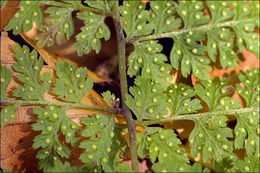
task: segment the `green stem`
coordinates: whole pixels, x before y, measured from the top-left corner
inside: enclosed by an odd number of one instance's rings
[[[173,117],[158,120],[144,121],[140,121],[136,122],[136,124],[142,126],[146,126],[155,124],[166,123],[178,120],[198,120],[203,117],[207,116],[211,116],[211,115],[215,116],[226,115],[232,115],[238,113],[245,113],[249,112],[258,111],[260,110],[260,107],[251,107],[252,108],[233,109],[235,110],[219,111],[213,112],[199,113],[193,114],[181,115]]]
[[[92,110],[107,112],[115,114],[115,113],[119,113],[114,110],[115,109],[109,108],[107,108],[96,106],[87,105],[83,104],[71,103],[59,102],[41,101],[33,101],[15,100],[1,100],[1,105],[4,104],[17,104],[22,106],[29,105],[39,105],[58,106],[72,108],[78,108]]]
[[[207,31],[211,30],[215,28],[224,27],[230,27],[235,26],[241,23],[248,22],[252,22],[255,20],[253,19],[244,19],[246,20],[236,21],[229,21],[221,23],[213,24],[208,24],[193,28],[187,29],[183,29],[176,31],[172,31],[164,33],[158,34],[148,35],[150,36],[137,37],[131,38],[126,41],[128,43],[132,43],[138,41],[142,41],[155,39],[166,38],[171,38],[190,31]]]
[[[122,111],[125,119],[127,123],[130,140],[131,159],[132,167],[132,168],[134,172],[138,172],[138,159],[137,155],[136,136],[135,125],[132,116],[131,112],[127,107],[125,103],[126,99],[126,96],[128,93],[127,81],[126,70],[125,45],[126,47],[125,39],[122,27],[120,21],[118,7],[118,3],[116,3],[113,13],[113,19],[116,30],[117,36],[118,59],[119,70],[120,80],[121,93],[122,105]]]

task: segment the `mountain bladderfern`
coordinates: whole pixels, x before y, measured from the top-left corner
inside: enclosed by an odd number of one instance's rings
[[[16,111],[20,106],[33,105],[33,113],[37,118],[37,122],[32,124],[32,130],[41,132],[34,138],[33,149],[39,149],[36,157],[39,161],[39,168],[46,172],[62,172],[66,171],[77,172],[83,171],[96,172],[118,172],[131,171],[127,163],[121,164],[122,161],[131,159],[133,171],[138,171],[138,159],[152,163],[151,169],[155,172],[259,172],[259,106],[260,102],[259,67],[250,69],[238,73],[238,80],[234,86],[230,85],[228,79],[216,77],[211,79],[209,73],[214,65],[224,68],[234,68],[238,66],[240,53],[245,47],[259,59],[259,12],[259,1],[253,1],[180,1],[153,1],[146,3],[137,0],[120,2],[107,0],[101,1],[69,1],[65,0],[57,1],[20,1],[20,8],[5,28],[6,31],[13,30],[14,35],[31,30],[35,21],[39,33],[36,37],[38,47],[50,46],[63,43],[64,39],[70,39],[75,34],[73,16],[82,21],[84,25],[76,35],[76,41],[72,48],[81,56],[93,50],[98,54],[102,48],[101,40],[109,40],[112,32],[104,21],[108,17],[113,19],[117,36],[121,94],[120,105],[112,92],[108,91],[102,94],[109,107],[100,107],[83,104],[82,99],[93,88],[93,79],[87,75],[87,69],[82,67],[76,68],[73,64],[65,62],[57,62],[53,72],[42,73],[43,59],[37,55],[35,50],[31,51],[25,46],[13,45],[13,51],[16,62],[11,68],[19,75],[13,76],[9,66],[1,65],[1,103],[6,105],[1,111],[1,127],[14,121]],[[178,136],[180,132],[175,127],[164,129],[164,124],[184,120],[193,122],[194,126],[185,141]],[[68,108],[74,108],[96,110],[104,112],[80,118],[82,127],[72,121],[66,114]],[[74,150],[69,148],[77,146],[84,150],[79,156],[81,167],[71,166],[68,160]],[[192,76],[200,80],[192,86],[187,82],[183,83],[173,79],[172,74],[178,70],[180,77],[188,78]],[[18,85],[7,93],[8,85],[12,79],[18,80]],[[164,38],[169,38],[174,42],[166,48],[160,41]],[[125,47],[131,43],[134,49],[126,59]],[[243,105],[231,97],[234,93],[240,95]],[[45,96],[45,92],[51,94],[57,101],[49,101]],[[135,80],[133,86],[128,86],[127,75]],[[118,114],[122,114],[126,120],[118,121]],[[242,156],[236,154],[237,150],[241,150]],[[43,13],[47,16],[47,20],[43,20]]]

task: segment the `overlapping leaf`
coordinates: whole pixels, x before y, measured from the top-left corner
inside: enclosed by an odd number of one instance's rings
[[[85,68],[78,68],[77,70],[74,64],[63,61],[64,62],[57,62],[57,63],[54,69],[58,78],[56,80],[55,86],[52,90],[53,93],[57,95],[59,99],[70,102],[80,103],[82,102],[82,98],[93,86],[93,81],[91,77],[89,77],[85,79],[87,73],[87,69]]]
[[[36,22],[37,27],[39,28],[42,23],[43,17],[40,5],[44,3],[44,1],[33,1],[28,0],[24,1],[20,1],[20,10],[15,14],[14,19],[13,17],[5,28],[6,31],[13,30],[13,34],[16,35],[23,31],[22,30],[26,32],[32,29],[33,23],[34,22]]]
[[[126,34],[127,38],[131,38],[135,36],[140,36],[147,35],[152,33],[153,25],[151,24],[147,24],[147,20],[148,20],[150,14],[149,11],[145,10],[146,6],[145,4],[140,1],[124,1],[122,6],[120,6],[119,10],[121,15],[120,20],[122,24],[122,26]]]
[[[165,102],[165,98],[163,95],[163,91],[160,84],[157,84],[149,79],[139,76],[135,79],[135,85],[137,86],[130,87],[130,91],[131,95],[127,95],[126,98],[126,105],[133,111],[136,116],[138,120],[147,119],[158,119],[163,115],[167,114],[167,110]]]
[[[241,51],[245,46],[249,51],[253,52],[259,59],[259,36],[260,35],[255,32],[255,27],[259,27],[259,2],[253,2],[247,3],[244,1],[241,1],[237,2],[233,2],[234,12],[235,13],[234,18],[235,21],[239,21],[239,24],[235,25],[232,27],[236,35],[236,39],[238,47]]]
[[[169,130],[162,129],[160,128],[148,127],[141,133],[137,133],[137,142],[139,145],[138,150],[138,154],[142,159],[145,158],[147,152],[149,154],[149,158],[153,164],[155,162],[157,158],[160,163],[168,163],[169,159],[172,159],[180,163],[184,163],[188,162],[188,158],[182,155],[184,153],[184,149],[180,147],[179,148],[180,141],[177,137],[173,130],[167,129]]]
[[[97,15],[99,14],[94,14],[91,12],[79,12],[81,13],[77,13],[77,18],[83,20],[85,25],[85,26],[81,28],[81,32],[80,33],[76,35],[76,42],[73,46],[72,48],[73,50],[77,50],[78,55],[81,56],[84,54],[88,54],[93,48],[97,54],[100,51],[101,47],[101,39],[103,38],[107,41],[110,37],[110,31],[108,27],[104,22],[105,16]]]
[[[234,90],[232,86],[227,86],[228,82],[228,81],[225,77],[221,80],[217,77],[212,80],[213,81],[209,80],[201,81],[200,83],[195,85],[195,90],[200,98],[206,103],[209,109],[209,111],[219,111],[226,110],[235,109],[240,107],[240,104],[234,99],[230,99],[230,98],[226,96],[231,94],[235,91]]]
[[[223,160],[224,158],[232,155],[231,152],[233,148],[233,143],[226,138],[233,138],[232,130],[227,127],[226,121],[228,120],[226,116],[206,116],[194,121],[195,122],[195,126],[189,137],[190,144],[192,156],[196,157],[198,153],[202,153],[202,158],[204,162],[208,162],[214,155],[214,160],[219,161]],[[228,82],[227,79],[220,80],[219,78],[214,78],[213,80],[203,81],[202,80],[200,84],[196,84],[195,89],[198,95],[207,105],[210,111],[217,111],[234,109],[239,108],[240,104],[226,96],[232,94],[233,90],[231,86],[226,86]]]
[[[228,141],[227,137],[228,138],[232,138],[233,134],[231,129],[227,127],[226,121],[228,120],[226,116],[213,116],[209,117],[204,117],[194,121],[195,122],[195,126],[191,133],[189,137],[189,141],[191,149],[191,153],[193,157],[196,157],[198,153],[201,153],[203,161],[203,162],[207,163],[214,155],[214,160],[220,161],[224,158],[232,155],[233,145],[232,141]]]
[[[260,133],[259,126],[259,111],[253,111],[255,112],[245,113],[239,113],[235,115],[237,119],[237,123],[235,129],[234,128],[235,136],[234,145],[235,149],[245,148],[248,155],[250,155],[254,153],[259,152],[259,137]],[[259,105],[260,101],[259,90],[260,86],[259,85],[259,68],[254,68],[250,70],[246,70],[245,75],[239,72],[238,76],[243,85],[243,87],[237,83],[236,87],[239,94],[239,95],[243,97],[246,102],[246,107],[260,106]]]
[[[207,48],[199,43],[205,39],[205,33],[198,31],[190,31],[189,33],[185,32],[176,36],[172,37],[174,41],[173,47],[171,51],[170,58],[172,66],[176,69],[181,69],[182,74],[185,78],[192,72],[194,76],[200,79],[208,79],[209,77],[207,71],[211,71],[211,67],[208,65],[210,61],[204,54],[206,49]],[[209,19],[209,16],[203,14],[202,10],[204,7],[203,3],[200,1],[193,2],[189,1],[179,1],[176,7],[178,15],[183,19],[184,25],[184,29],[189,29],[195,26],[198,26],[207,23]]]
[[[5,100],[7,99],[6,95],[6,91],[7,87],[11,80],[12,76],[11,71],[6,68],[7,67],[1,66],[1,82],[0,80],[1,86],[1,100]]]
[[[170,57],[171,63],[173,67],[174,68],[178,70],[180,69],[182,73],[183,76],[186,77],[192,72],[192,74],[196,77],[200,79],[209,79],[209,76],[207,72],[211,70],[211,66],[210,68],[209,63],[210,62],[209,58],[204,55],[206,48],[204,45],[198,44],[202,41],[206,39],[205,38],[204,33],[197,31],[191,31],[188,33],[184,33],[180,35],[173,38],[174,42],[171,52]]]
[[[247,70],[244,75],[240,72],[238,75],[239,80],[242,82],[243,86],[242,88],[242,86],[238,84],[236,85],[236,89],[238,93],[246,102],[245,108],[246,107],[248,107],[259,106],[260,100],[259,91],[260,93],[260,83],[259,85],[260,77],[260,73],[259,68],[254,68],[250,70]]]
[[[99,114],[84,118],[82,118],[81,121],[85,126],[85,128],[82,132],[82,136],[90,138],[91,139],[81,142],[80,147],[86,150],[79,156],[83,163],[92,165],[96,165],[101,168],[105,171],[112,172],[116,170],[116,166],[119,159],[119,151],[125,146],[125,142],[120,133],[121,127],[114,122],[114,116],[110,116]]]
[[[170,85],[167,92],[167,104],[171,111],[171,115],[178,116],[176,115],[185,114],[193,113],[202,108],[198,99],[190,99],[196,95],[196,92],[190,87],[184,84],[173,84],[175,85]]]
[[[207,30],[207,51],[209,56],[211,60],[215,62],[216,60],[217,55],[219,56],[219,60],[221,65],[223,68],[230,67],[236,67],[237,65],[238,56],[236,54],[234,48],[234,41],[229,38],[235,37],[232,31],[228,28],[222,27],[216,27],[211,30]],[[211,16],[212,19],[211,24],[216,26],[220,24],[230,20],[233,16],[234,14],[228,6],[227,7],[228,3],[224,2],[223,3],[219,2],[207,1],[207,5],[209,8]]]
[[[50,15],[46,23],[46,25],[43,25],[40,29],[41,33],[37,35],[35,39],[38,40],[37,45],[37,47],[51,46],[56,42],[56,43],[60,44],[64,41],[65,35],[68,40],[70,37],[74,32],[74,24],[72,18],[72,11],[75,9],[71,8],[70,8],[50,7],[45,11],[45,13]]]
[[[229,158],[227,157],[222,160],[214,160],[213,163],[213,167],[214,171],[219,172],[236,172],[235,165],[234,163],[238,160],[236,156],[231,155]]]
[[[38,152],[36,157],[40,160],[39,165],[39,169],[43,168],[43,170],[47,172],[51,172],[54,166],[54,162],[61,159],[63,157],[68,158],[70,154],[69,148],[64,144],[60,140],[58,136],[59,130],[65,137],[65,141],[73,146],[77,145],[76,131],[79,130],[78,125],[73,122],[66,116],[64,108],[53,106],[48,106],[47,109],[38,107],[34,108],[33,111],[39,119],[37,122],[32,125],[33,130],[37,131],[41,131],[41,134],[35,137],[34,140],[33,148],[36,149],[40,148],[41,150]]]
[[[15,71],[21,73],[21,74],[16,76],[16,78],[24,85],[20,85],[13,91],[13,95],[16,97],[21,98],[24,100],[44,100],[44,92],[51,86],[52,80],[51,73],[49,72],[40,75],[40,71],[41,71],[43,65],[43,61],[41,57],[37,59],[37,53],[34,49],[31,53],[28,47],[27,46],[21,47],[17,44],[16,43],[13,47],[13,48],[17,62],[17,64],[14,64],[13,67]]]
[[[157,41],[150,40],[152,41],[148,41],[140,42],[135,44],[135,50],[129,55],[128,60],[128,69],[127,74],[131,77],[136,76],[140,74],[144,77],[151,79],[158,82],[166,89],[169,84],[170,77],[169,73],[170,69],[170,65],[166,63],[167,59],[167,58],[164,54],[160,53],[162,50],[162,45],[158,44]]]
[[[166,0],[164,1],[151,1],[150,4],[151,10],[151,14],[149,20],[149,21],[153,26],[155,35],[156,34],[172,31],[180,27],[181,25],[181,20],[178,18],[174,17],[174,15],[176,11],[176,6],[175,6],[173,1],[170,1]]]

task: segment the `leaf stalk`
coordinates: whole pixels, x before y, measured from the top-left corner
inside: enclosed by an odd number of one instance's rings
[[[84,104],[71,103],[59,102],[41,101],[33,101],[15,100],[1,100],[1,105],[4,104],[17,104],[21,106],[30,105],[43,105],[54,106],[58,106],[72,108],[79,108],[83,109],[92,110],[101,111],[115,114],[119,113],[117,112],[112,108],[108,108],[97,106],[88,105]]]
[[[246,113],[256,111],[260,111],[260,107],[252,107],[250,108],[246,108],[230,110],[222,111],[211,112],[199,113],[183,115],[174,116],[173,114],[173,117],[158,120],[144,121],[136,121],[136,125],[145,126],[153,125],[156,124],[167,123],[172,122],[178,120],[199,120],[199,119],[204,117],[211,116],[231,115],[239,113]]]
[[[122,27],[120,21],[118,7],[118,3],[115,3],[115,6],[113,12],[113,19],[116,30],[117,36],[118,59],[119,70],[120,82],[121,91],[122,107],[122,112],[127,123],[130,140],[130,145],[131,159],[132,169],[134,172],[138,172],[138,159],[137,155],[136,136],[135,125],[132,116],[131,112],[128,108],[125,103],[126,99],[126,96],[128,93],[127,79],[126,72],[126,66],[125,47],[126,45],[125,38]]]
[[[221,23],[215,24],[210,23],[210,24],[203,25],[201,26],[188,29],[181,29],[176,31],[176,30],[159,34],[155,34],[147,36],[138,37],[134,37],[127,40],[126,41],[127,43],[131,43],[149,40],[164,38],[171,38],[179,35],[185,33],[192,31],[208,31],[215,28],[226,27],[230,27],[238,25],[245,22],[250,22],[248,23],[255,21],[252,19],[246,19],[248,20],[234,21],[229,21]]]

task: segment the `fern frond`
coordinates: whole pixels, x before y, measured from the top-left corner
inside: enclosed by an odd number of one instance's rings
[[[1,100],[5,100],[7,99],[6,94],[6,90],[8,86],[8,85],[10,82],[12,77],[12,73],[11,72],[8,68],[1,65],[1,82],[0,80],[1,86],[0,84],[1,88]]]
[[[214,156],[214,160],[218,161],[218,162],[222,160],[226,157],[231,157],[229,156],[235,157],[235,156],[232,152],[233,148],[233,144],[232,141],[228,141],[227,137],[228,138],[232,138],[233,134],[231,129],[227,127],[226,121],[228,120],[226,116],[212,116],[210,117],[204,117],[194,121],[195,122],[195,126],[191,133],[189,137],[189,141],[191,149],[191,153],[193,157],[196,157],[199,152],[202,156],[202,158],[204,163],[208,163],[210,159]]]
[[[203,172],[204,173],[210,173],[210,170],[208,168],[204,168],[204,170],[201,165],[198,163],[193,164],[192,166],[188,164],[179,163],[172,159],[168,159],[170,160],[167,162],[155,164],[153,165],[153,169],[154,171],[159,173],[160,172],[186,172],[199,173]]]
[[[138,76],[135,80],[135,85],[137,85],[129,88],[131,95],[128,94],[126,97],[126,105],[133,111],[136,116],[138,120],[147,119],[159,119],[163,115],[167,114],[167,110],[165,102],[165,96],[163,95],[163,91],[160,85],[155,83],[148,79],[140,76]]]
[[[97,114],[90,117],[82,118],[81,121],[85,126],[85,128],[82,132],[81,136],[91,138],[80,143],[80,148],[86,149],[80,156],[81,161],[86,164],[93,164],[106,171],[111,172],[116,170],[115,166],[119,160],[119,151],[126,145],[120,133],[121,127],[114,122],[114,116],[110,116],[99,114]]]
[[[42,23],[43,18],[42,11],[40,7],[40,5],[44,3],[43,1],[32,1],[26,0],[28,1],[20,1],[20,10],[15,14],[14,19],[13,17],[5,28],[6,31],[13,30],[13,34],[16,35],[23,31],[27,32],[28,31],[32,29],[33,23],[34,22],[36,22],[37,27],[39,28]]]
[[[36,114],[39,119],[37,122],[32,125],[32,129],[36,131],[41,131],[41,134],[36,136],[34,140],[33,148],[36,149],[41,148],[36,157],[40,160],[39,165],[39,169],[43,168],[43,170],[47,172],[51,172],[54,166],[54,162],[61,159],[62,157],[69,158],[70,151],[67,145],[61,142],[58,136],[58,133],[60,130],[65,137],[66,142],[74,146],[77,144],[76,133],[79,129],[78,125],[73,122],[67,117],[65,113],[65,109],[55,106],[48,106],[47,108],[43,108],[37,107],[33,109],[33,113]]]
[[[120,20],[122,24],[122,26],[126,34],[127,38],[131,38],[135,36],[141,36],[151,34],[152,32],[153,27],[152,24],[147,24],[147,20],[149,19],[150,13],[148,10],[145,10],[146,5],[142,3],[140,2],[142,1],[124,1],[122,6],[120,6],[119,11],[121,15]]]
[[[1,114],[0,112],[1,118],[1,126],[5,126],[8,122],[13,122],[15,117],[15,111],[18,109],[18,105],[14,104],[15,105],[9,105],[1,109]]]
[[[177,116],[182,114],[186,114],[193,113],[202,108],[198,99],[190,99],[196,95],[196,92],[190,87],[184,84],[172,84],[174,85],[170,85],[167,92],[167,104],[171,111],[171,115]]]
[[[81,28],[81,32],[76,35],[76,42],[73,46],[72,48],[73,50],[77,50],[78,55],[81,56],[84,54],[88,54],[93,48],[97,54],[100,51],[101,47],[101,39],[104,38],[105,40],[109,40],[110,36],[110,31],[108,27],[105,23],[104,20],[105,20],[105,16],[97,15],[99,14],[94,14],[91,12],[79,12],[81,13],[77,13],[77,18],[83,20],[85,25]]]
[[[181,25],[181,20],[178,18],[174,17],[174,15],[176,11],[176,6],[174,6],[174,2],[172,1],[164,0],[166,1],[151,1],[150,4],[151,9],[150,11],[151,14],[149,18],[149,23],[151,23],[153,25],[154,31],[155,34],[167,32],[172,31],[180,27]]]
[[[43,65],[43,61],[41,57],[37,58],[38,56],[36,51],[34,49],[31,53],[27,46],[20,47],[17,43],[13,47],[14,52],[17,63],[13,65],[14,70],[17,72],[22,73],[16,76],[16,77],[22,84],[17,87],[13,92],[13,96],[20,98],[24,100],[44,100],[44,94],[49,87],[50,89],[50,87],[52,83],[52,77],[50,72],[45,73],[41,75],[40,74]]]
[[[105,102],[110,106],[115,106],[116,102],[116,96],[108,90],[109,91],[104,92],[101,94]]]
[[[235,165],[238,171],[245,172],[258,172],[260,171],[259,156],[259,152],[258,155],[253,155],[247,156],[243,159],[245,160],[238,160],[236,163],[235,161]]]
[[[158,43],[156,41],[150,40],[152,41],[148,41],[137,43],[135,45],[135,50],[129,55],[128,60],[128,68],[129,66],[127,73],[130,77],[136,76],[140,74],[142,76],[151,79],[158,82],[166,89],[169,84],[170,78],[171,76],[169,75],[170,69],[170,65],[166,63],[167,59],[167,58],[164,54],[160,53],[162,50],[162,45]]]
[[[234,130],[235,134],[235,136],[234,145],[235,149],[245,148],[248,155],[253,155],[251,154],[259,152],[259,137],[260,133],[259,126],[259,111],[253,111],[255,112],[237,114],[235,115],[237,119],[237,123]],[[259,90],[260,86],[259,85],[259,68],[253,68],[250,70],[245,71],[245,75],[241,73],[238,74],[239,80],[243,83],[243,88],[241,85],[237,84],[236,86],[238,93],[246,102],[246,106],[249,107],[259,106],[260,101]]]
[[[162,162],[168,163],[169,159],[172,159],[177,162],[181,162],[183,163],[188,162],[188,158],[182,155],[184,153],[184,149],[180,147],[179,148],[180,141],[177,137],[173,130],[167,129],[169,130],[153,127],[148,127],[141,133],[137,133],[137,141],[139,145],[138,150],[138,154],[142,159],[146,157],[146,153],[149,154],[151,162],[153,163],[155,162],[157,158],[160,163],[164,163]]]
[[[87,77],[87,79],[84,78],[86,78],[87,70],[86,68],[78,68],[77,70],[74,64],[63,61],[64,62],[57,62],[57,63],[54,69],[56,73],[57,77],[56,81],[55,86],[52,90],[53,93],[57,95],[59,99],[70,102],[78,103],[82,103],[82,98],[93,86],[93,81],[91,77]]]
[[[209,111],[215,111],[228,110],[235,109],[240,107],[240,104],[235,99],[231,99],[227,96],[233,93],[234,91],[233,87],[231,86],[227,86],[228,82],[228,81],[225,77],[221,80],[217,77],[212,80],[202,81],[198,84],[196,84],[195,89],[199,97],[207,104]]]
[[[49,46],[53,46],[55,42],[56,43],[60,44],[64,41],[65,35],[68,40],[70,37],[74,32],[74,24],[72,18],[72,11],[75,9],[71,8],[50,7],[44,12],[49,15],[49,19],[48,17],[46,24],[42,26],[41,25],[40,31],[42,32],[38,34],[35,39],[37,40],[37,47],[41,48],[47,45],[49,48]]]

